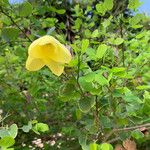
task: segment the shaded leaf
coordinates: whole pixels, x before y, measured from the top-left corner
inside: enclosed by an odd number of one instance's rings
[[[1,34],[3,39],[7,41],[10,41],[15,39],[18,38],[19,32],[19,30],[15,28],[11,27],[7,27],[9,28],[4,28],[2,29],[2,33]]]
[[[25,2],[19,6],[19,15],[23,17],[29,16],[32,12],[32,6],[29,2]]]
[[[81,99],[80,99],[78,103],[80,110],[85,113],[89,112],[91,108],[95,105],[95,99],[92,97],[85,97]]]

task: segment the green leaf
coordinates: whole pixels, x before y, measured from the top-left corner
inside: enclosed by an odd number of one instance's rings
[[[97,144],[95,143],[91,143],[90,146],[90,150],[97,150]]]
[[[79,141],[80,146],[81,144],[82,150],[89,150],[89,147],[86,143],[87,139],[87,135],[83,134],[80,134],[78,139]]]
[[[93,83],[88,81],[87,83],[86,78],[87,77],[83,78],[85,77],[80,77],[79,80],[79,82],[81,86],[85,91],[89,91],[90,92],[93,88]]]
[[[92,38],[98,37],[99,33],[98,29],[94,30],[94,32],[92,34]]]
[[[113,150],[113,148],[111,144],[107,143],[104,143],[100,145],[100,150]]]
[[[104,55],[105,54],[107,49],[107,45],[103,44],[99,45],[99,46],[96,53],[96,57],[99,59],[101,59]]]
[[[101,86],[108,85],[108,80],[101,74],[96,74],[95,77],[95,81],[101,85]]]
[[[100,119],[104,128],[109,128],[113,127],[112,121],[111,121],[109,117],[105,116],[101,115],[103,116],[100,116]]]
[[[14,138],[17,136],[18,132],[18,128],[16,124],[12,124],[9,128],[9,130],[8,130],[11,137]]]
[[[83,39],[82,42],[82,53],[85,53],[87,48],[88,48],[89,44],[89,40],[87,39]]]
[[[136,14],[135,16],[129,19],[129,23],[131,26],[135,26],[136,25],[142,20],[143,16],[142,14]]]
[[[88,48],[86,52],[86,53],[88,56],[90,60],[95,60],[96,59],[95,55],[96,55],[95,49],[91,48]]]
[[[113,7],[113,0],[105,0],[104,3],[104,5],[107,10],[111,10]]]
[[[19,7],[19,15],[23,17],[29,16],[32,12],[32,6],[29,2],[26,2],[22,3]]]
[[[138,0],[129,0],[128,8],[131,9],[137,9],[141,4],[142,3]]]
[[[30,121],[29,120],[28,125],[24,125],[21,129],[25,132],[29,132],[32,128],[32,122]]]
[[[93,82],[95,79],[95,73],[93,72],[91,72],[89,73],[84,76],[84,80],[87,82]]]
[[[82,113],[80,109],[76,109],[76,116],[77,120],[80,120],[82,117]]]
[[[96,8],[97,12],[101,14],[101,15],[105,15],[106,11],[106,9],[104,3],[99,3],[101,4],[96,4]]]
[[[10,41],[18,38],[19,32],[19,30],[15,28],[11,27],[7,27],[9,28],[2,28],[2,33],[1,34],[3,39],[7,41]]]
[[[37,132],[36,133],[49,131],[49,128],[47,124],[42,123],[38,123],[33,127],[33,131]]]
[[[56,27],[53,27],[49,29],[48,28],[47,35],[51,35],[52,33],[53,32],[54,32]]]
[[[59,14],[63,14],[67,11],[65,9],[61,9],[57,10],[56,8],[56,12]]]
[[[1,140],[0,138],[0,145],[2,148],[6,148],[10,147],[14,145],[15,141],[12,137],[8,136],[5,137],[4,136]]]
[[[68,82],[66,83],[61,86],[60,87],[59,93],[60,99],[61,101],[66,102],[77,98],[79,94],[75,91],[75,88],[73,83],[70,83]]]
[[[121,67],[113,67],[111,70],[112,73],[124,72],[126,69],[127,68]]]
[[[142,86],[137,86],[136,89],[141,90],[146,90],[150,89],[150,85],[140,85]]]
[[[85,113],[89,112],[91,108],[95,105],[95,99],[92,97],[90,97],[86,96],[88,97],[81,98],[78,103],[79,107],[80,110]]]
[[[141,131],[137,130],[133,130],[135,131],[132,131],[131,136],[136,139],[138,140],[144,137],[144,135]]]
[[[63,14],[67,11],[64,9],[58,9],[52,6],[50,6],[49,9],[49,11],[55,12],[55,13],[59,14]]]
[[[116,40],[115,38],[113,42],[114,44],[115,45],[119,45],[123,43],[124,41],[124,39],[120,38],[116,38]]]
[[[8,136],[9,136],[11,135],[7,132],[9,131],[5,129],[1,129],[0,132],[0,137],[2,138]]]

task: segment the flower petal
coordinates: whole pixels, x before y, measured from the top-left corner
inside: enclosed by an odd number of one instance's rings
[[[33,56],[32,57],[45,59],[49,58],[57,62],[64,63],[69,63],[71,59],[71,55],[69,51],[66,47],[53,37],[51,36],[45,35],[47,36],[44,36],[34,41],[30,46],[28,51],[29,55]]]
[[[50,37],[52,42],[53,40],[53,44],[54,42],[56,46],[57,44],[57,48],[54,52],[54,53],[51,54],[51,59],[53,59],[55,61],[63,63],[69,63],[70,62],[72,57],[70,51],[62,44],[57,40],[51,36]]]
[[[38,58],[34,58],[30,56],[27,58],[26,65],[27,70],[32,71],[36,71],[41,69],[45,64],[43,60]]]
[[[38,44],[37,45],[33,42],[30,46],[28,51],[29,55],[35,58],[39,58],[44,59],[50,57],[50,58],[53,57],[53,54],[56,48],[54,45],[55,44],[50,44],[42,45],[42,46]]]
[[[64,69],[64,67],[62,63],[59,63],[52,60],[50,60],[48,64],[46,64],[52,72],[54,74],[58,76],[59,76],[63,73]]]

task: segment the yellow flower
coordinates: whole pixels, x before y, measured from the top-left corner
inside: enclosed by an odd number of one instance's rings
[[[71,59],[71,55],[68,49],[57,40],[54,37],[46,35],[34,41],[29,47],[28,51],[28,55],[29,55],[26,62],[26,68],[30,71],[36,71],[40,69],[44,66],[48,66],[51,71],[56,75],[59,76],[63,73],[64,69],[64,67],[65,63],[69,63]]]

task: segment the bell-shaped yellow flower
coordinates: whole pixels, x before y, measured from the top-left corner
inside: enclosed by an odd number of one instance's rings
[[[71,59],[71,55],[68,49],[57,40],[54,37],[46,35],[36,40],[29,46],[28,53],[29,54],[28,58],[26,62],[26,68],[30,71],[36,71],[40,69],[44,66],[48,66],[51,71],[56,75],[59,76],[63,73],[64,69],[64,67],[65,63],[69,63]]]

